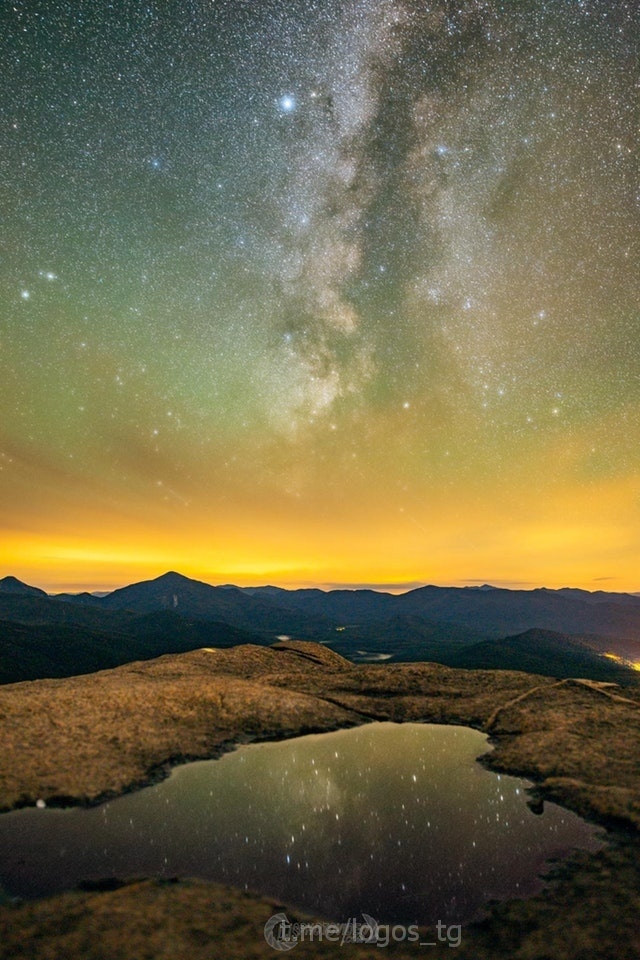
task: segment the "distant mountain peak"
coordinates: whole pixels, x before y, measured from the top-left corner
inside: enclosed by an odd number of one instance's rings
[[[169,571],[159,576],[148,581],[142,581],[143,584],[154,584],[165,587],[168,586],[177,588],[181,586],[183,587],[196,584],[209,587],[210,585],[198,580],[186,576],[176,571]],[[132,586],[141,586],[141,583],[129,585]]]
[[[13,576],[6,576],[0,580],[0,592],[25,596],[33,596],[46,597],[47,595],[45,591],[39,588],[31,586],[21,581]]]

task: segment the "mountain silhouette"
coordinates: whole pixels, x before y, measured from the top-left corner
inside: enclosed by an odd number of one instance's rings
[[[299,590],[289,591],[271,587],[250,589],[251,596],[268,598],[282,606],[333,620],[342,625],[364,624],[400,615],[420,618],[432,624],[448,624],[476,632],[483,638],[500,638],[533,629],[545,629],[572,635],[592,634],[610,638],[640,640],[640,597],[629,594],[590,593],[582,590],[562,589],[510,590],[485,585],[478,587],[448,587],[426,586],[398,595],[366,590]]]
[[[128,585],[104,596],[63,594],[53,597],[10,576],[0,581],[0,678],[2,682],[46,676],[63,676],[204,646],[226,646],[239,643],[271,644],[282,636],[303,640],[320,640],[351,660],[432,661],[460,667],[517,669],[549,675],[622,680],[631,676],[630,663],[640,663],[640,596],[568,589],[509,590],[485,585],[459,588],[426,586],[398,595],[370,590],[288,590],[272,586],[242,589],[232,585],[213,586],[170,571],[157,578]]]
[[[172,610],[180,615],[198,619],[221,621],[242,629],[287,633],[300,632],[311,638],[332,626],[324,617],[282,608],[265,597],[256,597],[234,586],[217,587],[192,579],[171,571],[157,578],[124,587],[102,598],[101,604],[104,609],[147,613],[160,610]]]
[[[47,593],[39,588],[28,585],[13,576],[6,576],[0,580],[0,593],[23,596],[38,596],[47,597]]]

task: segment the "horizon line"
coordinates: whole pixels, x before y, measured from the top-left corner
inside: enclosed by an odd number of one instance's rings
[[[290,591],[306,589],[316,589],[325,592],[340,590],[356,592],[365,590],[381,593],[401,594],[428,587],[443,589],[487,589],[532,592],[539,590],[557,591],[576,590],[587,593],[602,592],[635,595],[634,590],[607,590],[598,585],[591,590],[585,587],[576,587],[565,583],[561,586],[553,587],[529,581],[500,578],[465,578],[452,582],[439,583],[432,580],[380,581],[297,581],[294,586],[290,580],[286,586],[268,581],[241,585],[220,574],[214,575],[214,582],[168,569],[160,574],[113,585],[90,582],[50,582],[43,587],[6,572],[0,579],[13,577],[26,585],[42,589],[51,597],[61,594],[74,594],[89,593],[96,596],[109,594],[126,587],[141,583],[152,582],[172,573],[190,580],[214,587],[232,587],[243,590],[259,589],[269,587]],[[612,577],[596,577],[593,582],[597,584],[616,579]]]

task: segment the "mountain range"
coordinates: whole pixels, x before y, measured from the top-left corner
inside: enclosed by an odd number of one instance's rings
[[[560,677],[573,676],[624,683],[638,677],[632,666],[640,663],[640,595],[565,589],[509,590],[488,586],[455,588],[427,586],[398,595],[370,590],[287,590],[272,586],[245,588],[209,585],[171,572],[152,580],[135,583],[102,596],[85,593],[50,595],[11,576],[0,579],[0,683],[91,672],[125,663],[203,647],[225,647],[245,643],[269,645],[282,636],[320,641],[356,662],[433,661],[466,668],[515,669]]]

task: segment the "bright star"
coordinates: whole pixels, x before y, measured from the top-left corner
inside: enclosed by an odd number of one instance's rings
[[[294,112],[297,106],[295,98],[293,95],[288,94],[281,97],[278,103],[281,112],[287,114]]]

